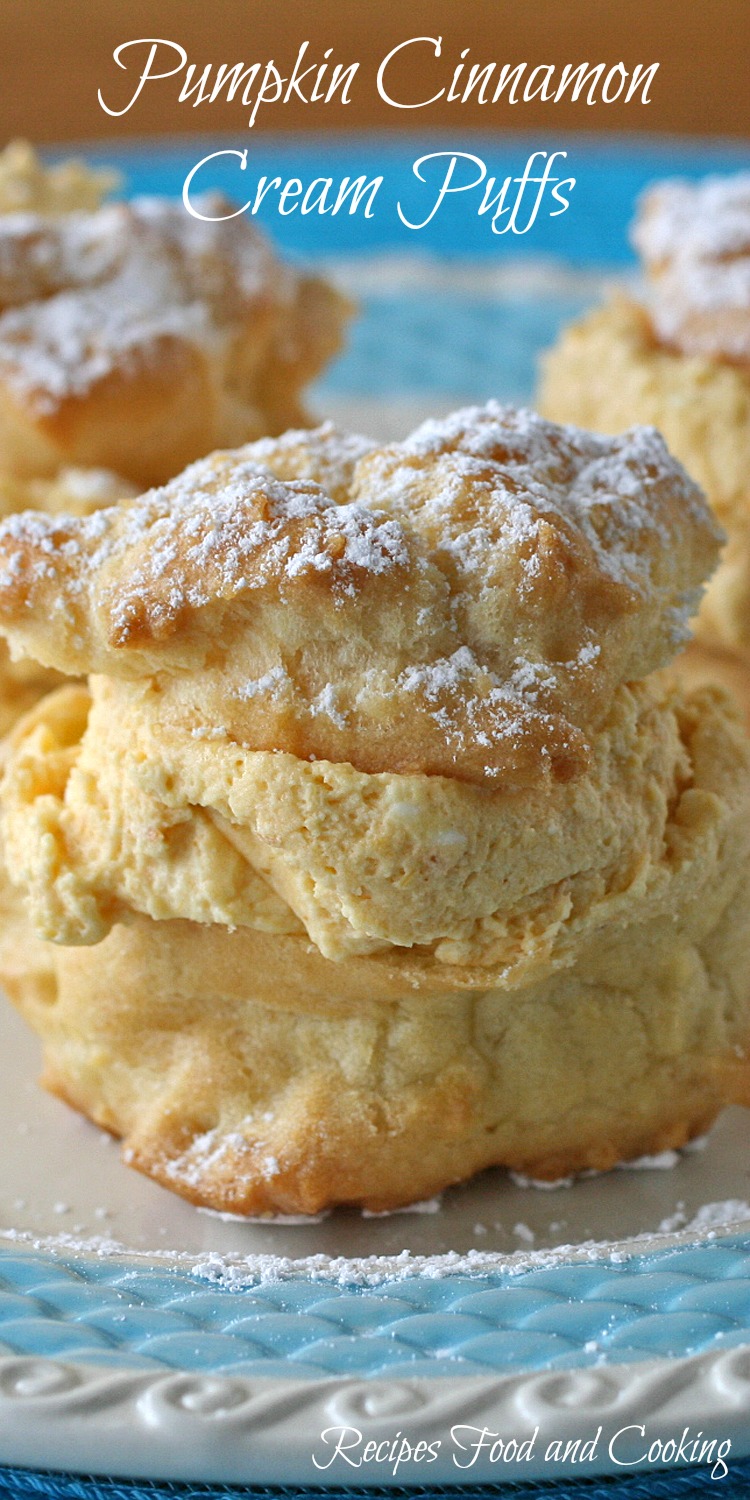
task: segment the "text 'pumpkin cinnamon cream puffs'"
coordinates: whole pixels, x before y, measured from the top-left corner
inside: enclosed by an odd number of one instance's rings
[[[212,455],[164,487],[87,517],[16,516],[0,525],[0,626],[13,647],[64,673],[93,675],[44,699],[14,731],[1,796],[9,887],[0,965],[7,990],[44,1041],[46,1085],[124,1140],[125,1160],[197,1203],[238,1213],[312,1213],[338,1202],[384,1209],[424,1198],[492,1163],[548,1179],[679,1145],[706,1128],[726,1102],[750,1096],[750,747],[731,701],[712,687],[690,692],[661,671],[680,646],[721,539],[701,495],[652,429],[604,439],[492,403],[418,428],[405,442],[384,447],[324,427]]]
[[[644,195],[632,237],[647,276],[642,292],[619,293],[563,333],[556,347],[544,359],[539,408],[553,420],[576,422],[602,432],[621,432],[635,422],[653,423],[662,431],[670,448],[705,491],[729,539],[720,564],[707,589],[696,628],[698,637],[714,647],[740,653],[750,662],[750,173],[695,182],[662,182]]]
[[[0,468],[22,477],[54,475],[63,465],[108,467],[141,486],[162,482],[214,446],[248,441],[305,419],[302,389],[340,348],[351,305],[323,280],[280,263],[265,237],[218,195],[206,195],[197,206],[205,219],[192,218],[179,201],[144,196],[128,202],[101,203],[113,177],[71,164],[44,171],[29,147],[15,145],[0,156]]]

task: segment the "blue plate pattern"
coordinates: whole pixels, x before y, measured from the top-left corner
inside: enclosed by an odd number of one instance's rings
[[[521,1370],[560,1369],[690,1355],[750,1341],[750,1241],[736,1236],[639,1255],[531,1265],[469,1275],[411,1276],[372,1286],[299,1276],[241,1285],[217,1285],[210,1260],[196,1270],[140,1265],[120,1257],[5,1251],[0,1257],[0,1355],[44,1355],[98,1366],[295,1377],[485,1375]]]

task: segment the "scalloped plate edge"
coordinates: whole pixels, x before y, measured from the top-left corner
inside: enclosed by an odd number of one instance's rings
[[[725,1445],[727,1466],[750,1453],[750,1343],[688,1358],[487,1378],[461,1377],[305,1380],[208,1376],[186,1372],[115,1371],[28,1357],[0,1358],[0,1461],[8,1465],[170,1480],[266,1484],[457,1484],[629,1471],[660,1466],[646,1455],[652,1444],[679,1443],[688,1428],[687,1455],[698,1433]],[[519,1462],[491,1454],[489,1438],[474,1458],[475,1435],[484,1429],[508,1442],[531,1444],[530,1454]],[[394,1474],[387,1452],[402,1443],[433,1445],[435,1457],[401,1462]],[[578,1441],[593,1446],[591,1457],[563,1460],[564,1445]],[[366,1442],[374,1439],[383,1449],[381,1462],[357,1463]],[[335,1451],[343,1429],[348,1457]]]

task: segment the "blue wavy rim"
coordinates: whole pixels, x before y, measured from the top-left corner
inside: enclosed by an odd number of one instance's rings
[[[743,1234],[634,1255],[598,1251],[597,1258],[469,1274],[418,1275],[392,1279],[374,1286],[297,1276],[235,1287],[215,1283],[211,1260],[194,1268],[136,1264],[133,1259],[66,1252],[4,1250],[0,1257],[0,1353],[52,1357],[101,1366],[291,1377],[496,1375],[524,1370],[558,1369],[683,1356],[750,1342],[750,1236]]]

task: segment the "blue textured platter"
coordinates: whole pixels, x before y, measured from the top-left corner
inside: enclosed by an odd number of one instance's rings
[[[694,1438],[730,1443],[732,1460],[750,1452],[750,1116],[729,1110],[701,1151],[541,1193],[493,1172],[414,1211],[379,1219],[343,1213],[313,1224],[239,1222],[201,1213],[121,1166],[115,1144],[36,1088],[37,1045],[6,1007],[0,1027],[6,1073],[0,1112],[6,1147],[0,1179],[0,1463],[179,1479],[364,1485],[462,1483],[669,1464],[687,1426],[681,1456],[695,1459]],[[599,295],[604,279],[629,270],[625,232],[635,194],[652,176],[735,169],[744,162],[737,148],[648,142],[590,145],[565,142],[580,182],[576,211],[511,244],[456,209],[415,238],[390,213],[370,222],[267,218],[266,226],[291,252],[320,260],[358,296],[363,310],[347,352],[314,393],[318,410],[381,437],[398,436],[423,416],[470,400],[532,398],[536,358],[560,325]],[[412,161],[436,142],[351,140],[331,145],[260,137],[253,147],[253,169],[302,177],[383,171],[392,197],[409,190]],[[130,191],[180,192],[185,173],[212,143],[89,152],[122,168]],[[504,175],[540,143],[506,137],[463,143]],[[502,1452],[486,1443],[473,1461],[469,1428],[497,1433]],[[339,1430],[360,1434],[348,1454],[336,1451]],[[357,1463],[372,1437],[379,1457]]]

